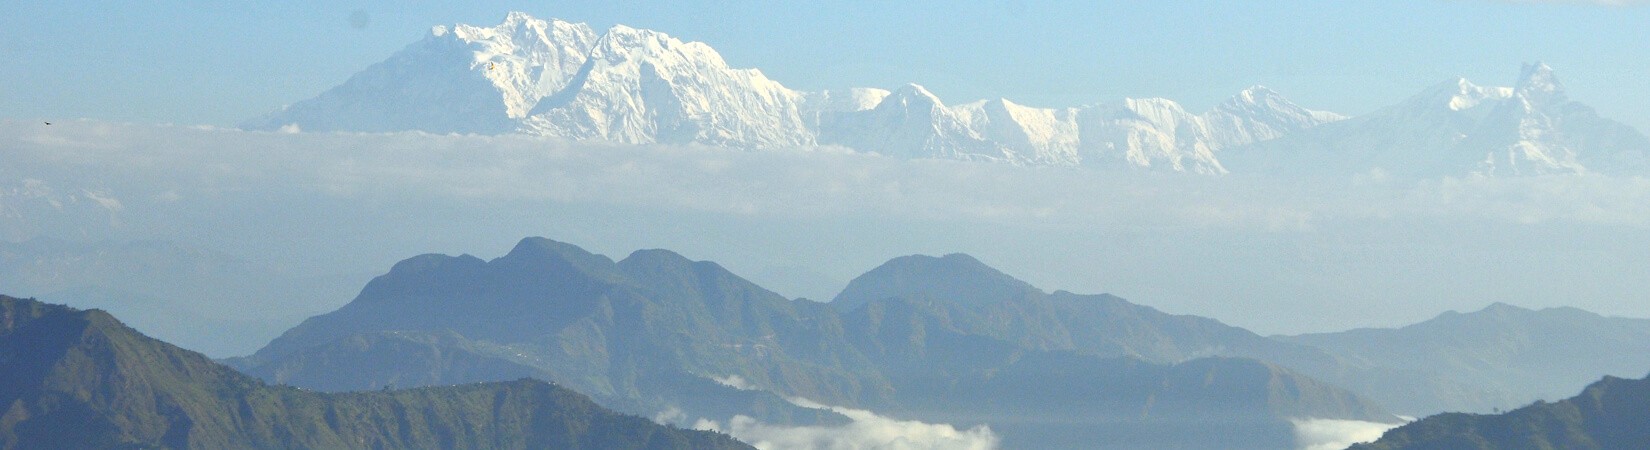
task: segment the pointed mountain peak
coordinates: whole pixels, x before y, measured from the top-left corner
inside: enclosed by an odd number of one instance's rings
[[[492,261],[493,264],[502,263],[513,266],[523,267],[533,271],[545,271],[560,273],[570,270],[587,277],[611,283],[620,283],[624,279],[615,262],[603,255],[591,253],[577,246],[541,237],[530,237],[522,240],[506,255]]]
[[[568,29],[583,34],[593,34],[593,30],[587,24],[570,22],[555,18],[541,19],[524,12],[512,11],[506,15],[505,19],[494,29],[506,31],[532,30],[541,33],[548,33],[553,38],[557,32],[565,33]]]
[[[1539,61],[1534,63],[1524,64],[1521,69],[1519,86],[1524,86],[1530,84],[1557,84],[1556,76],[1553,69],[1548,65]]]
[[[682,266],[692,265],[696,262],[673,251],[664,249],[638,249],[617,263],[621,266],[663,266],[667,265]]]
[[[1283,96],[1275,91],[1263,85],[1253,85],[1241,91],[1229,101],[1253,104],[1265,103],[1274,99],[1282,100]]]
[[[1425,108],[1445,107],[1452,111],[1461,111],[1473,108],[1487,100],[1496,100],[1508,98],[1512,95],[1511,88],[1482,87],[1475,84],[1462,76],[1437,84],[1409,101]]]
[[[942,106],[943,104],[938,97],[923,86],[915,83],[909,83],[892,91],[886,98],[909,103],[913,101],[927,102],[937,106]]]
[[[1228,113],[1247,119],[1269,124],[1279,128],[1275,133],[1256,137],[1262,140],[1274,137],[1286,130],[1296,130],[1345,119],[1346,116],[1331,112],[1311,110],[1292,101],[1276,91],[1263,85],[1253,85],[1239,92],[1215,108],[1214,113]]]
[[[915,295],[925,295],[938,300],[970,305],[985,305],[1043,292],[1033,286],[999,271],[966,254],[956,253],[940,257],[914,255],[895,258],[856,278],[831,303],[842,310],[852,310],[871,301]]]
[[[501,35],[506,36],[522,35],[524,31],[537,34],[567,29],[576,29],[589,30],[588,25],[580,23],[573,23],[554,18],[546,19],[540,19],[522,11],[513,11],[506,14],[503,20],[496,26],[479,26],[467,24],[457,24],[452,27],[438,26],[432,29],[432,34],[438,37],[445,35],[450,29],[457,38],[469,41],[490,39]]]
[[[521,11],[511,11],[507,13],[503,22],[504,25],[520,24],[539,20],[528,13]]]
[[[612,46],[631,48],[646,46],[650,44],[661,47],[667,47],[684,43],[666,33],[653,30],[636,28],[621,24],[615,24],[603,33],[600,39],[603,43]]]
[[[499,259],[543,259],[547,258],[564,259],[574,261],[593,261],[600,260],[612,263],[606,257],[588,252],[578,246],[541,237],[530,237],[522,239],[507,255]]]
[[[1305,109],[1295,104],[1275,91],[1262,85],[1254,85],[1239,92],[1221,104],[1219,108],[1224,110],[1236,112],[1241,111],[1255,112],[1284,110],[1295,111],[1306,111]]]
[[[726,67],[726,63],[719,53],[708,45],[701,42],[690,42],[681,40],[663,32],[653,30],[636,28],[621,24],[615,24],[599,37],[591,53],[591,57],[615,62],[627,60],[648,61],[659,64],[667,60],[671,62],[694,61],[716,67]]]
[[[1516,306],[1501,302],[1494,302],[1478,312],[1483,313],[1488,313],[1501,315],[1506,314],[1526,313],[1533,312],[1532,310]]]
[[[887,90],[874,88],[851,88],[840,90],[828,90],[814,94],[810,101],[815,102],[825,111],[861,111],[873,109],[878,106],[881,102],[893,93]]]
[[[1558,80],[1552,68],[1543,63],[1538,62],[1531,64],[1527,64],[1523,66],[1519,82],[1515,87],[1517,94],[1536,104],[1548,104],[1565,102],[1566,98],[1562,84]]]
[[[658,249],[645,249],[636,251],[617,263],[619,269],[639,285],[650,288],[667,298],[693,298],[699,301],[712,301],[723,296],[719,292],[742,291],[756,293],[782,302],[785,298],[741,277],[715,262],[693,260],[670,250]]]

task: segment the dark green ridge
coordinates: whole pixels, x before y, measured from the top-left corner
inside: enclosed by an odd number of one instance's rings
[[[1414,450],[1567,449],[1571,450],[1650,449],[1650,378],[1635,380],[1607,377],[1586,387],[1580,395],[1557,402],[1539,402],[1503,414],[1493,415],[1450,413],[1436,415],[1388,431],[1376,442],[1352,446],[1350,450]]]
[[[1008,448],[1137,448],[1146,441],[1179,448],[1279,448],[1294,445],[1290,418],[1305,417],[1397,422],[1397,418],[1358,395],[1308,377],[1274,358],[1213,357],[1299,352],[1301,360],[1327,357],[1311,348],[1281,343],[1203,317],[1171,315],[1113,297],[1042,292],[963,255],[905,258],[856,281],[867,302],[847,312],[826,303],[787,299],[710,262],[696,261],[666,250],[640,250],[617,262],[542,238],[527,238],[506,256],[487,261],[465,256],[426,255],[408,259],[375,280],[349,305],[306,321],[235,366],[266,380],[321,390],[351,390],[531,377],[556,381],[618,411],[650,417],[679,410],[678,426],[700,418],[723,421],[738,413],[775,425],[837,424],[847,418],[787,404],[784,397],[799,397],[831,405],[868,409],[896,419],[946,423],[965,428],[988,423]],[[737,390],[711,380],[735,375],[757,390]]]
[[[144,336],[100,310],[82,310],[0,295],[0,411],[0,449],[167,448],[335,449],[339,448],[560,449],[750,449],[726,435],[661,426],[642,418],[615,413],[570,390],[532,379],[403,390],[326,394],[285,386],[272,386],[190,351]]]

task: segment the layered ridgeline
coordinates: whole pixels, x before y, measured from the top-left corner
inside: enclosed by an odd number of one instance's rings
[[[620,410],[690,424],[702,418],[725,423],[731,414],[751,416],[772,424],[830,424],[844,419],[786,403],[780,396],[871,410],[897,417],[964,425],[989,424],[1007,446],[1018,448],[1135,448],[1147,441],[1178,448],[1285,448],[1295,445],[1290,419],[1319,418],[1391,422],[1397,419],[1367,400],[1280,366],[1251,359],[1215,358],[1197,339],[1218,340],[1226,337],[1184,337],[1185,344],[1147,344],[1167,335],[1224,336],[1232,330],[1206,319],[1185,318],[1154,332],[1155,323],[1120,316],[1141,307],[1106,297],[994,297],[989,307],[951,290],[887,296],[869,290],[909,285],[903,281],[874,282],[881,271],[855,281],[867,299],[846,311],[814,301],[785,299],[708,262],[696,262],[664,250],[642,250],[616,262],[563,243],[529,237],[504,256],[487,262],[470,256],[423,255],[399,263],[340,310],[312,318],[236,365],[268,380],[325,390],[450,383],[527,375],[555,380]],[[1030,336],[1031,323],[1001,319],[990,308],[1036,310],[1036,318],[1067,314],[1044,309],[1057,302],[1094,303],[1092,331],[1069,330],[1069,341]],[[987,292],[1034,292],[1006,275],[982,281]],[[1232,339],[1259,339],[1249,345],[1312,349],[1269,341],[1250,334]],[[1115,325],[1104,320],[1112,308],[1121,312]],[[1115,336],[1110,343],[1088,345],[1096,337]]]
[[[1360,173],[1423,177],[1466,174],[1503,175],[1600,172],[1614,174],[1643,174],[1650,166],[1650,139],[1631,127],[1599,116],[1592,108],[1570,99],[1551,68],[1537,63],[1525,66],[1517,83],[1510,87],[1480,87],[1463,78],[1441,83],[1400,103],[1364,115],[1222,154],[1223,159],[1236,172],[1269,173],[1346,174]]]
[[[1632,374],[1650,368],[1650,351],[1637,344],[1650,340],[1650,320],[1609,318],[1571,308],[1532,311],[1500,305],[1472,314],[1447,313],[1434,320],[1395,330],[1367,330],[1289,337],[1266,337],[1204,317],[1168,314],[1109,295],[1080,295],[1062,291],[1049,294],[959,253],[942,257],[912,256],[897,258],[852,281],[831,304],[845,311],[864,309],[868,305],[899,303],[901,309],[924,309],[965,334],[987,336],[1026,348],[1109,357],[1125,356],[1161,363],[1173,363],[1209,356],[1250,358],[1277,364],[1371,398],[1400,415],[1422,416],[1445,411],[1486,411],[1520,405],[1536,399],[1556,397],[1599,376]]]
[[[1245,90],[1208,112],[1194,113],[1167,99],[1144,99],[1077,108],[1034,108],[999,99],[949,106],[921,86],[815,92],[792,91],[754,69],[733,69],[707,44],[682,41],[663,33],[618,25],[599,33],[586,24],[539,19],[514,11],[498,27],[438,26],[426,38],[323,93],[242,125],[247,128],[319,131],[384,131],[417,130],[438,133],[519,133],[631,143],[693,143],[765,149],[818,145],[836,145],[901,157],[1004,161],[1018,164],[1119,165],[1205,173],[1225,173],[1216,155],[1220,149],[1273,138],[1341,119],[1339,115],[1306,109],[1261,86]]]
[[[322,394],[284,386],[271,386],[194,353],[141,335],[100,310],[85,311],[0,295],[0,415],[0,448],[267,448],[271,449],[400,448],[682,448],[751,448],[722,434],[677,429],[604,409],[580,394],[536,380],[366,393]]]
[[[1360,392],[1379,392],[1382,403],[1400,414],[1420,416],[1446,411],[1485,412],[1526,404],[1539,399],[1556,399],[1601,376],[1636,376],[1650,369],[1650,349],[1643,344],[1650,341],[1650,320],[1608,317],[1573,308],[1553,308],[1536,311],[1499,303],[1472,313],[1447,312],[1433,319],[1397,329],[1366,329],[1275,338],[1288,342],[1316,347],[1341,357],[1350,366],[1380,375],[1344,385]]]
[[[1590,385],[1578,396],[1552,403],[1540,402],[1502,414],[1484,415],[1457,413],[1440,414],[1390,430],[1376,442],[1352,446],[1351,450],[1568,449],[1577,450],[1634,449],[1650,448],[1650,378],[1636,380],[1608,377]]]

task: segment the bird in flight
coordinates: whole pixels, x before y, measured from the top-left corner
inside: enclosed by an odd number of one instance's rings
[[[49,126],[50,125],[52,124],[49,122],[44,122],[44,124]]]

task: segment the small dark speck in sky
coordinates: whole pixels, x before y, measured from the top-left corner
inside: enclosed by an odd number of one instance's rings
[[[363,10],[356,10],[351,12],[348,18],[350,26],[355,29],[360,30],[367,28],[370,23],[370,14]]]

